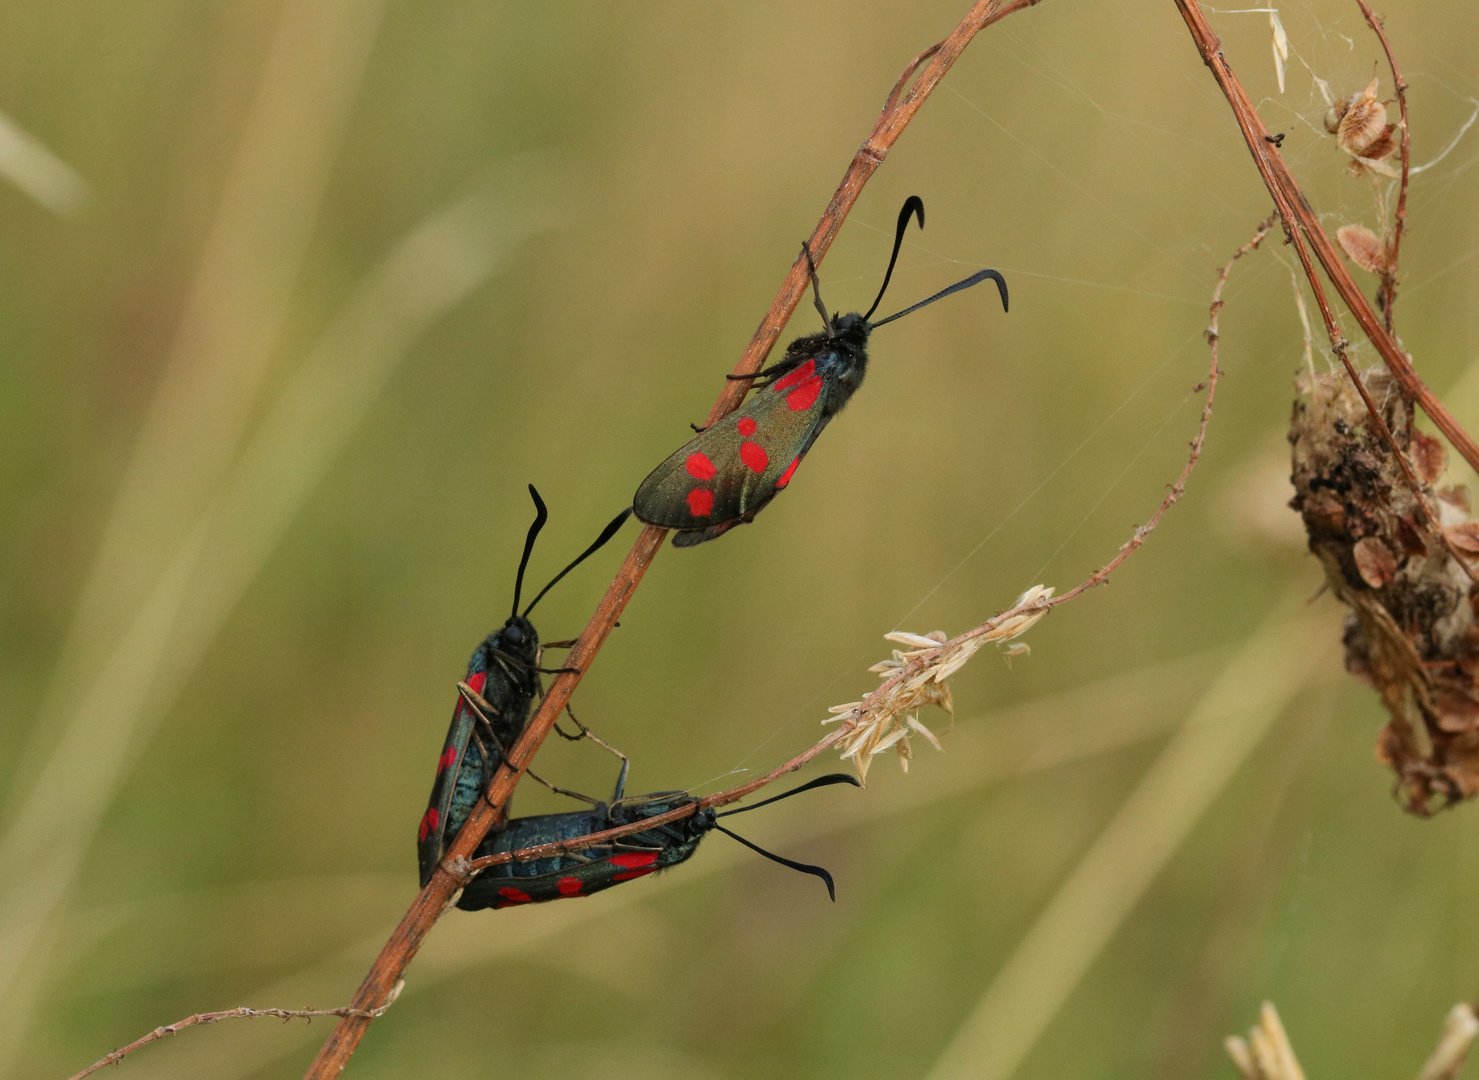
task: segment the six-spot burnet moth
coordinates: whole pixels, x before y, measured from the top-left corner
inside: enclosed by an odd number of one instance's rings
[[[867,313],[831,316],[822,302],[814,265],[810,270],[815,299],[825,330],[793,340],[781,361],[752,375],[729,378],[767,379],[740,409],[704,430],[653,470],[638,488],[634,500],[634,515],[646,524],[677,530],[672,545],[686,548],[715,538],[735,525],[748,522],[788,485],[801,461],[822,430],[860,386],[866,371],[868,337],[874,329],[989,278],[997,284],[1005,311],[1009,302],[1006,282],[996,270],[982,270],[920,302],[877,322],[869,321],[886,291],[911,215],[924,227],[924,206],[918,196],[908,198],[899,213],[893,249],[880,292]],[[811,251],[803,243],[803,251],[810,267]]]
[[[768,858],[796,870],[822,878],[835,901],[835,885],[825,868],[787,859],[763,849],[718,824],[719,818],[751,810],[814,788],[842,783],[861,786],[850,773],[825,775],[782,794],[724,814],[701,808],[691,815],[613,841],[561,854],[522,862],[515,861],[488,867],[465,886],[456,906],[467,911],[586,896],[685,861],[693,855],[704,836],[716,828]],[[697,800],[687,792],[673,791],[623,798],[627,768],[623,765],[612,802],[577,811],[512,819],[502,831],[487,836],[476,851],[475,858],[504,854],[588,835],[651,818]]]
[[[523,578],[537,537],[548,517],[544,502],[532,484],[528,488],[536,508],[536,518],[530,526],[516,578],[512,612],[503,627],[490,634],[473,652],[440,758],[428,806],[418,829],[418,855],[421,885],[425,885],[503,759],[504,751],[522,735],[534,697],[541,694],[539,635],[527,616],[540,599],[562,578],[611,539],[632,512],[627,508],[607,525],[595,542],[546,585],[521,614],[519,608]]]

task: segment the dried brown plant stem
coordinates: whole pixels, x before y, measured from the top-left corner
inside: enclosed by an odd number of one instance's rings
[[[937,657],[966,642],[982,636],[1011,619],[1064,604],[1105,581],[1135,551],[1142,547],[1167,510],[1184,496],[1186,482],[1198,462],[1213,409],[1217,384],[1221,374],[1218,357],[1220,312],[1224,304],[1221,295],[1235,262],[1258,248],[1272,228],[1277,215],[1270,215],[1222,268],[1213,291],[1208,330],[1210,361],[1205,387],[1207,394],[1186,465],[1146,525],[1137,527],[1131,537],[1108,563],[1075,587],[1058,596],[1032,601],[1009,609],[912,660],[866,696],[838,728],[789,761],[741,785],[698,799],[690,804],[622,826],[584,836],[473,860],[468,867],[475,871],[516,861],[546,858],[610,842],[690,815],[701,809],[732,804],[789,773],[797,771],[849,735],[874,698],[886,698],[890,691],[930,666]]]
[[[1405,398],[1417,403],[1471,467],[1479,469],[1479,446],[1419,378],[1410,360],[1378,317],[1345,266],[1341,254],[1328,236],[1280,153],[1269,139],[1269,132],[1223,54],[1220,41],[1210,27],[1197,0],[1173,0],[1186,23],[1194,43],[1228,101],[1251,154],[1283,220],[1286,233],[1296,251],[1319,304],[1334,343],[1344,344],[1310,257],[1311,250],[1342,299],[1395,378]]]
[[[352,1006],[356,1011],[340,1020],[306,1073],[306,1080],[325,1080],[341,1073],[381,1003],[399,980],[423,939],[465,878],[467,860],[490,827],[504,817],[513,790],[601,647],[667,534],[664,529],[645,527],[565,663],[577,672],[557,676],[525,731],[493,779],[485,799],[477,803],[443,861],[400,922],[357,991]],[[872,132],[857,152],[808,242],[813,258],[820,263],[865,184],[942,78],[978,32],[1006,16],[1036,4],[1039,0],[977,0],[946,40],[912,60],[901,76]],[[805,261],[799,256],[733,373],[748,374],[758,370],[803,296],[808,279]],[[748,384],[728,381],[705,422],[711,425],[739,406]],[[917,70],[918,79],[904,89]]]
[[[1406,208],[1410,171],[1410,146],[1409,115],[1405,93],[1407,86],[1384,29],[1384,20],[1375,14],[1366,0],[1356,0],[1366,20],[1381,44],[1391,71],[1400,112],[1401,124],[1400,148],[1401,168],[1397,208],[1393,220],[1391,242],[1387,245],[1385,265],[1381,275],[1380,298],[1386,331],[1392,332],[1394,327],[1393,310],[1396,298],[1396,278],[1399,262],[1400,247],[1405,228]]]
[[[276,1008],[255,1009],[243,1007],[215,1012],[194,1014],[174,1023],[162,1026],[111,1053],[72,1076],[68,1080],[80,1080],[110,1065],[115,1065],[128,1055],[151,1043],[158,1041],[190,1027],[206,1025],[227,1019],[272,1017],[287,1020],[298,1018],[310,1019],[322,1016],[343,1017],[353,1015],[365,1015],[368,1019],[381,1015],[389,1008],[389,1004],[365,1014],[348,1006],[321,1010],[312,1009],[292,1010]]]
[[[1355,285],[1277,149],[1262,136],[1268,134],[1244,90],[1223,57],[1217,40],[1201,16],[1196,0],[1174,0],[1183,13],[1203,55],[1225,93],[1284,222],[1286,236],[1296,252],[1319,309],[1332,347],[1366,406],[1374,426],[1399,467],[1433,529],[1471,580],[1479,580],[1470,558],[1456,548],[1447,537],[1405,453],[1397,445],[1392,434],[1348,354],[1349,344],[1341,331],[1309,252],[1311,247],[1340,294],[1388,365],[1408,401],[1416,401],[1471,465],[1479,448],[1420,380],[1386,328],[1377,324],[1368,302]],[[1405,217],[1406,149],[1404,128],[1404,161],[1401,212]],[[1384,343],[1401,359],[1401,368],[1394,365]],[[1199,26],[1208,38],[1200,37]]]

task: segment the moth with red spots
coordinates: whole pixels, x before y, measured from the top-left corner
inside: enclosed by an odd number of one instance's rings
[[[538,633],[527,617],[535,605],[563,577],[612,538],[632,511],[626,509],[608,524],[595,542],[546,585],[522,613],[518,612],[522,583],[534,543],[548,516],[544,502],[532,484],[528,488],[536,508],[536,518],[530,527],[516,579],[512,613],[503,627],[490,634],[473,652],[439,761],[429,804],[418,829],[418,857],[421,886],[425,885],[504,758],[504,751],[518,739],[527,723],[532,700],[543,692],[539,678],[541,651]]]
[[[716,538],[737,524],[748,522],[790,483],[798,466],[826,425],[844,406],[863,381],[868,361],[866,347],[872,331],[949,295],[991,278],[997,285],[1005,311],[1009,297],[1004,279],[996,270],[982,270],[920,302],[877,322],[869,322],[886,292],[911,216],[924,226],[924,203],[912,195],[900,210],[892,253],[879,294],[866,314],[830,315],[820,297],[819,284],[807,245],[802,248],[810,268],[816,308],[821,315],[825,330],[793,340],[781,361],[754,374],[729,379],[764,380],[741,408],[700,433],[651,472],[635,493],[634,515],[646,524],[677,530],[672,542],[675,547],[689,547]]]
[[[504,907],[589,895],[688,860],[708,833],[717,829],[776,862],[821,878],[835,901],[835,887],[829,872],[818,866],[796,862],[766,851],[717,824],[719,818],[757,808],[814,788],[842,783],[861,786],[850,773],[823,776],[783,794],[725,814],[702,808],[693,814],[620,839],[558,855],[490,866],[465,886],[456,906],[467,911]],[[501,832],[487,836],[475,853],[475,858],[506,854],[546,844],[569,840],[648,819],[698,800],[686,792],[666,792],[623,798],[626,769],[624,765],[611,804],[596,803],[591,809],[513,819]]]

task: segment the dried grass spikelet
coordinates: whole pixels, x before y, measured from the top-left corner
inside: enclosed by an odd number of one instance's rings
[[[927,704],[939,707],[953,716],[953,702],[947,681],[986,643],[1004,644],[1023,634],[1047,613],[1046,609],[1018,614],[981,633],[951,644],[942,630],[923,635],[899,631],[885,635],[885,639],[908,647],[892,650],[892,657],[869,668],[886,682],[907,669],[906,677],[893,686],[880,689],[861,701],[831,707],[831,715],[823,724],[846,720],[855,726],[839,744],[842,759],[851,759],[860,780],[865,781],[873,757],[893,748],[905,773],[913,756],[911,735],[919,734],[938,750],[943,750],[938,738],[918,717],[918,710]],[[1053,596],[1054,588],[1037,585],[1026,591],[1012,607],[1016,608]],[[1008,649],[1012,656],[1022,656],[1025,650],[1019,646]]]
[[[1396,148],[1395,124],[1388,124],[1385,104],[1377,97],[1378,79],[1374,78],[1362,92],[1340,98],[1331,105],[1324,120],[1325,129],[1336,137],[1338,146],[1351,157],[1350,170],[1354,176],[1363,175],[1367,170],[1395,179],[1399,174],[1386,160]]]
[[[1291,431],[1295,496],[1290,505],[1302,515],[1310,550],[1321,560],[1331,591],[1351,609],[1343,635],[1347,671],[1376,688],[1390,717],[1377,742],[1377,757],[1397,773],[1396,791],[1405,808],[1421,817],[1479,794],[1479,591],[1452,551],[1479,554],[1479,523],[1469,518],[1467,494],[1462,488],[1434,489],[1447,461],[1443,445],[1414,427],[1413,412],[1384,368],[1363,373],[1366,385],[1421,484],[1427,512],[1374,427],[1362,400],[1343,372],[1300,378]]]
[[[1465,1002],[1454,1006],[1447,1015],[1436,1047],[1417,1076],[1417,1080],[1453,1080],[1463,1067],[1469,1051],[1479,1031],[1479,1021],[1470,1005]]]
[[[1305,1074],[1298,1062],[1276,1009],[1266,1001],[1260,1011],[1259,1023],[1249,1031],[1247,1039],[1234,1035],[1224,1040],[1224,1046],[1243,1080],[1305,1080]],[[1450,1010],[1445,1020],[1437,1045],[1417,1075],[1417,1080],[1455,1080],[1479,1031],[1479,1021],[1470,1005],[1461,1002]]]
[[[1271,37],[1271,45],[1275,67],[1279,92],[1284,94],[1286,86],[1285,71],[1289,53],[1288,39],[1277,9],[1270,7],[1268,11]]]
[[[1306,1080],[1274,1005],[1266,1001],[1261,1007],[1259,1024],[1251,1029],[1246,1040],[1237,1036],[1231,1036],[1224,1041],[1224,1046],[1244,1080]]]
[[[1337,240],[1344,252],[1356,265],[1370,273],[1379,274],[1385,273],[1388,266],[1388,257],[1385,245],[1375,233],[1364,225],[1349,224],[1339,228],[1336,233]]]

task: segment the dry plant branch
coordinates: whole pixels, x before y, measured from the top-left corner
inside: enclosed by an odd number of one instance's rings
[[[1392,239],[1387,249],[1387,263],[1382,272],[1379,299],[1383,314],[1385,328],[1390,333],[1394,328],[1394,306],[1396,298],[1396,276],[1399,263],[1400,247],[1405,227],[1407,198],[1410,174],[1410,145],[1409,114],[1405,93],[1407,86],[1384,29],[1384,20],[1376,16],[1366,0],[1356,0],[1366,20],[1381,44],[1391,71],[1400,112],[1400,146],[1401,168],[1397,208],[1393,220]]]
[[[1267,139],[1267,132],[1238,80],[1227,65],[1215,36],[1202,18],[1195,0],[1174,0],[1184,13],[1206,61],[1216,76],[1251,147],[1256,146],[1253,154],[1284,222],[1287,239],[1294,249],[1313,293],[1334,352],[1366,405],[1374,427],[1402,472],[1424,515],[1466,573],[1474,575],[1468,560],[1439,528],[1439,516],[1427,501],[1423,487],[1406,455],[1402,452],[1348,354],[1349,342],[1345,339],[1311,259],[1311,249],[1385,361],[1407,400],[1417,402],[1472,466],[1469,447],[1479,453],[1479,448],[1419,379],[1405,354],[1400,354],[1400,369],[1383,348],[1384,341],[1400,353],[1387,328],[1377,326],[1368,303],[1355,285],[1274,143]],[[1403,158],[1399,218],[1404,219],[1408,168],[1408,145],[1405,127],[1402,138]],[[1390,276],[1395,290],[1396,259],[1394,247],[1382,280]],[[1405,125],[1405,94],[1399,92]],[[1378,30],[1383,45],[1387,44],[1384,31]],[[1356,0],[1369,15],[1364,0]],[[1206,42],[1199,34],[1199,27],[1208,37]],[[1214,48],[1215,58],[1209,55],[1206,48]],[[1399,71],[1389,53],[1394,72]]]
[[[1350,275],[1340,255],[1293,176],[1246,91],[1230,67],[1222,51],[1220,40],[1210,27],[1197,0],[1174,0],[1202,57],[1228,101],[1255,164],[1276,204],[1290,242],[1294,245],[1331,335],[1332,347],[1345,346],[1311,259],[1311,250],[1344,303],[1396,379],[1404,397],[1417,403],[1468,463],[1479,470],[1479,446],[1416,374],[1409,358],[1375,312]]]
[[[255,1009],[243,1007],[215,1012],[194,1014],[172,1024],[162,1026],[106,1056],[72,1076],[68,1080],[80,1080],[108,1066],[118,1064],[123,1058],[147,1045],[191,1027],[210,1024],[226,1019],[272,1017],[288,1020],[298,1018],[310,1019],[322,1016],[344,1017],[354,1015],[372,1019],[385,1014],[399,991],[399,984],[391,999],[378,1009],[366,1012],[347,1006],[324,1010],[313,1009],[291,1010],[277,1008]]]
[[[357,1012],[342,1017],[306,1073],[307,1080],[325,1080],[341,1073],[372,1020],[371,1014],[383,1003],[464,878],[468,858],[493,824],[502,820],[516,784],[564,708],[581,676],[590,666],[667,534],[662,528],[644,528],[566,661],[574,672],[557,676],[534,716],[493,779],[484,799],[476,804],[441,865],[412,904],[357,991],[352,1006]],[[866,183],[951,66],[979,31],[1010,14],[1035,5],[1039,0],[977,0],[952,33],[937,46],[912,60],[895,86],[875,127],[855,156],[807,244],[814,260],[820,262]],[[798,258],[732,374],[745,375],[758,370],[804,294],[808,278],[804,260]],[[747,383],[728,381],[704,423],[713,424],[740,405]],[[915,83],[903,89],[922,64],[926,64]]]

